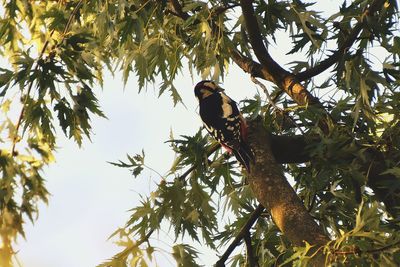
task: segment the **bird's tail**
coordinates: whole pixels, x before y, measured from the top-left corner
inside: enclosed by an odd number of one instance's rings
[[[248,172],[250,172],[250,162],[254,162],[255,158],[253,153],[249,145],[245,142],[241,142],[239,149],[235,149],[234,148],[233,153],[238,161],[242,164],[241,165],[245,167]]]

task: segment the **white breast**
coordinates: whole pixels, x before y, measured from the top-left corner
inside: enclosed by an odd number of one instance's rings
[[[231,102],[232,100],[225,94],[221,92],[220,94],[222,98],[222,107],[223,113],[222,117],[224,118],[228,118],[232,113],[232,109]]]

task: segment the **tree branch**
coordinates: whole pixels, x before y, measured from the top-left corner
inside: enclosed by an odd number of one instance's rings
[[[247,32],[248,33],[251,45],[256,56],[261,63],[263,76],[253,75],[261,78],[266,79],[274,83],[288,94],[294,101],[300,105],[314,104],[319,103],[318,99],[313,96],[299,83],[294,75],[281,67],[278,63],[274,61],[268,52],[263,42],[262,35],[259,28],[257,19],[254,13],[252,3],[254,2],[250,0],[242,0],[240,1]]]
[[[268,52],[264,44],[261,32],[260,31],[257,20],[255,16],[251,0],[240,0],[240,4],[242,9],[243,15],[245,22],[251,45],[256,56],[259,61],[264,68],[268,68],[268,70],[271,75],[271,82],[278,84],[283,75],[288,73],[278,63],[274,61]]]
[[[365,9],[362,15],[360,20],[354,27],[346,39],[340,47],[329,57],[322,61],[317,65],[303,72],[298,73],[296,76],[299,81],[304,81],[309,79],[321,73],[326,70],[338,61],[349,48],[353,45],[364,26],[364,22],[366,17],[371,16],[381,7],[382,7],[386,0],[375,0],[369,7]]]
[[[269,137],[271,141],[271,149],[277,163],[285,164],[292,163],[302,163],[307,162],[311,160],[311,156],[307,152],[306,147],[314,143],[320,142],[320,138],[307,138],[301,135],[291,136],[284,136],[270,135]]]
[[[230,5],[224,6],[219,6],[215,7],[213,15],[217,16],[221,14],[230,9],[236,8],[237,7],[241,5],[239,4],[234,4]]]
[[[397,242],[381,247],[382,248],[371,249],[363,251],[361,249],[360,253],[375,253],[384,251],[391,248],[396,247],[399,245],[400,245],[400,241],[397,241]]]
[[[224,253],[214,266],[217,267],[224,267],[226,261],[235,248],[239,245],[241,241],[249,231],[250,229],[262,213],[264,210],[264,208],[261,204],[257,206],[257,207],[251,214],[245,225],[243,226],[235,238],[228,247]]]
[[[245,72],[250,74],[252,76],[264,79],[265,80],[272,81],[273,79],[272,75],[267,71],[264,69],[262,65],[255,61],[241,54],[237,49],[231,47],[229,48],[228,48],[232,59],[236,64],[238,66]]]
[[[249,73],[253,76],[270,81],[276,84],[291,97],[294,101],[300,105],[304,105],[319,103],[319,100],[310,93],[297,81],[295,76],[281,67],[281,66],[272,59],[263,43],[257,21],[255,17],[252,5],[252,1],[246,0],[242,0],[241,5],[245,19],[250,38],[251,44],[255,53],[261,64],[243,55],[236,49],[232,47],[228,48],[232,59],[236,64],[246,72]],[[169,0],[171,7],[170,13],[184,20],[188,19],[190,15],[182,11],[182,7],[178,0]]]
[[[383,174],[388,168],[384,160],[385,157],[381,151],[371,148],[365,150],[365,157],[373,160],[361,163],[360,171],[367,176],[367,184],[374,192],[378,200],[384,203],[387,210],[394,218],[400,215],[400,211],[398,208],[400,205],[400,188],[396,187],[388,187],[389,184],[397,183],[398,179],[395,175],[388,173]],[[272,153],[277,163],[283,164],[292,163],[304,163],[313,159],[307,150],[308,146],[319,143],[320,139],[317,137],[314,138],[301,135],[289,136],[278,136],[270,134],[269,136]],[[345,159],[349,162],[353,162],[356,156],[352,155]],[[362,145],[358,147],[362,150]]]
[[[251,74],[253,76],[268,80],[268,81],[272,81],[273,79],[272,75],[268,72],[263,69],[262,65],[254,61],[250,58],[246,57],[240,53],[237,49],[232,47],[228,47],[229,52],[233,61],[243,70],[247,73]],[[172,9],[168,10],[171,14],[185,20],[191,16],[189,14],[182,11],[182,7],[178,0],[169,0]]]

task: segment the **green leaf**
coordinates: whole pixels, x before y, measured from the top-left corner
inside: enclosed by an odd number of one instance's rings
[[[395,176],[399,178],[400,178],[400,167],[395,167],[391,168],[379,174],[381,175],[390,174]]]
[[[172,254],[177,264],[177,266],[182,267],[196,267],[200,266],[195,262],[195,260],[198,256],[198,252],[191,246],[186,244],[180,244],[173,246],[172,250],[173,250]]]
[[[144,168],[144,159],[145,157],[144,150],[142,150],[142,154],[137,154],[134,156],[133,157],[128,155],[127,156],[129,162],[124,162],[120,160],[118,163],[112,162],[108,162],[111,164],[115,166],[123,168],[127,168],[131,170],[131,171],[135,178],[136,177],[141,173]]]
[[[3,88],[0,92],[0,97],[2,97],[6,94],[7,90],[9,87],[11,81],[13,77],[13,72],[7,69],[1,68],[0,69],[0,89]]]

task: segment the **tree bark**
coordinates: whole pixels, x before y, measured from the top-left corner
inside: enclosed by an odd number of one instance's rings
[[[315,245],[313,251],[324,245],[330,240],[319,226],[310,215],[297,195],[284,176],[281,166],[277,163],[273,155],[269,142],[270,138],[268,133],[263,126],[261,120],[257,120],[249,122],[249,143],[253,150],[255,155],[255,162],[251,166],[251,170],[248,177],[249,183],[257,199],[270,213],[276,225],[294,246],[305,246],[304,240],[310,244]],[[315,266],[323,266],[325,261],[321,250],[316,256],[311,259],[311,264]]]
[[[297,80],[296,76],[281,67],[270,55],[264,44],[262,35],[259,28],[256,16],[255,16],[253,8],[253,1],[249,0],[241,0],[240,3],[247,31],[252,48],[261,65],[261,71],[260,73],[264,79],[271,81],[284,91],[297,103],[303,106],[315,104],[319,104],[319,100],[315,97],[301,84]],[[239,55],[237,54],[232,56],[237,64],[238,63]]]

